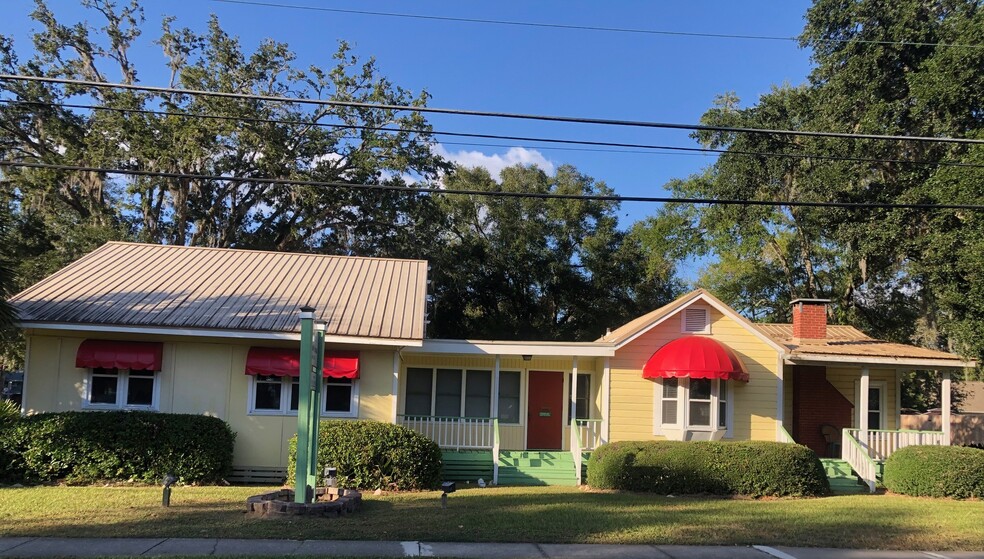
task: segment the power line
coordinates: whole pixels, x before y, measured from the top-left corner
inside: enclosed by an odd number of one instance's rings
[[[462,195],[507,198],[557,199],[570,200],[657,203],[787,207],[811,207],[857,209],[909,209],[932,210],[965,210],[984,211],[984,205],[956,204],[877,203],[782,201],[699,198],[654,197],[587,194],[567,194],[451,189],[435,187],[365,184],[331,181],[320,181],[258,177],[242,177],[112,168],[4,160],[0,160],[0,167],[16,167],[73,171],[209,181],[224,181],[242,183],[257,183],[292,186],[311,186],[370,191],[395,191],[407,193],[424,193],[444,195]]]
[[[675,31],[552,23],[443,16],[333,8],[246,0],[211,0],[222,3],[299,10],[399,18],[508,26],[602,32],[687,37],[798,42],[800,38],[787,36],[755,35]],[[976,48],[984,48],[984,45],[971,44],[865,40],[861,39],[827,39],[819,38],[813,40],[822,43],[847,43],[910,46],[922,46]]]
[[[64,103],[0,99],[0,103],[69,108],[124,113],[146,114],[269,124],[279,124],[323,127],[327,128],[411,133],[444,136],[579,145],[614,147],[645,150],[633,152],[622,150],[567,150],[572,151],[597,151],[621,153],[653,153],[663,155],[672,155],[651,150],[665,150],[687,154],[723,154],[756,157],[779,157],[797,159],[812,159],[834,161],[846,161],[870,163],[886,163],[915,165],[984,168],[982,164],[948,161],[909,160],[893,158],[869,158],[805,153],[771,152],[716,148],[708,148],[581,140],[442,131],[426,129],[408,129],[327,123],[308,121],[229,116],[206,113],[193,113]],[[463,145],[497,147],[527,147],[496,144],[441,142],[446,145]],[[527,146],[539,149],[564,149],[547,146]],[[350,140],[357,136],[344,136]]]
[[[330,106],[443,114],[566,123],[683,130],[759,134],[774,134],[795,136],[893,141],[913,141],[962,144],[984,144],[984,139],[866,134],[833,132],[749,128],[628,120],[560,116],[498,112],[402,105],[383,104],[252,94],[185,89],[107,82],[9,74],[0,74],[0,80],[52,83],[103,88],[110,88],[172,94],[209,96],[213,97]]]

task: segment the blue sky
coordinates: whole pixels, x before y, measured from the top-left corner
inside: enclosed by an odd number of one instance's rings
[[[143,84],[166,85],[167,77],[160,48],[154,44],[163,14],[178,16],[177,24],[201,30],[212,12],[230,34],[239,36],[249,50],[265,37],[288,43],[298,55],[298,63],[328,65],[340,39],[348,41],[360,57],[375,56],[382,74],[411,91],[428,90],[433,97],[430,106],[494,111],[688,123],[696,123],[717,95],[733,90],[747,106],[777,83],[803,84],[811,68],[809,54],[794,42],[667,36],[436,21],[229,4],[206,0],[183,1],[143,0],[147,22],[134,56]],[[276,3],[356,10],[657,30],[789,37],[800,34],[809,2],[798,0],[694,0],[683,2],[628,0],[602,2],[577,0],[466,2],[434,1],[268,0]],[[494,169],[512,162],[534,162],[549,166],[570,163],[624,195],[661,196],[665,182],[692,174],[714,161],[710,156],[681,154],[668,155],[455,145],[462,139],[448,138],[443,150],[459,162],[484,164]],[[688,146],[697,146],[686,132],[543,123],[434,115],[429,118],[437,130]],[[0,33],[14,36],[21,56],[27,58],[33,1],[7,0]],[[49,5],[65,23],[87,17],[76,0],[50,0]],[[656,210],[654,205],[627,204],[622,209],[624,227]]]

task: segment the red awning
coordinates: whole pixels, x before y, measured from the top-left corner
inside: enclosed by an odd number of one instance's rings
[[[703,336],[687,336],[669,342],[656,351],[645,364],[643,371],[643,378],[677,378],[681,377],[738,380],[748,383],[749,377],[741,361],[730,348],[711,338]]]
[[[300,350],[281,348],[251,347],[248,352],[245,370],[246,375],[266,375],[298,377],[300,368]],[[327,378],[343,378],[354,379],[359,378],[359,351],[325,351],[323,376]]]
[[[75,366],[79,368],[108,368],[161,371],[162,351],[163,344],[159,342],[142,342],[87,339],[82,342],[77,351]]]

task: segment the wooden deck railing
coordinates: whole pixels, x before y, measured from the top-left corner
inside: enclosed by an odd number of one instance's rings
[[[897,450],[908,446],[923,445],[942,445],[946,444],[944,433],[940,431],[879,430],[868,430],[866,438],[862,437],[860,429],[846,429],[850,436],[859,442],[868,452],[868,456],[875,460],[885,460]]]
[[[576,419],[572,424],[572,429],[576,424],[579,437],[579,445],[582,451],[590,451],[600,446],[602,440],[601,433],[602,419]]]
[[[496,445],[496,421],[492,418],[426,416],[420,416],[400,415],[397,422],[427,437],[435,442],[443,449],[455,450],[470,449],[494,449]]]

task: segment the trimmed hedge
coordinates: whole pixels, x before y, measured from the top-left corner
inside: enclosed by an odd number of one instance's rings
[[[30,415],[8,424],[0,432],[0,478],[7,482],[34,483],[62,479],[70,483],[85,483],[97,481],[135,481],[159,483],[166,473],[172,473],[185,483],[203,483],[219,481],[231,472],[235,434],[225,422],[214,417],[134,411],[108,411],[104,412],[66,412]]]
[[[318,476],[319,484],[325,466],[337,467],[339,485],[346,488],[415,490],[436,488],[441,481],[442,455],[438,445],[421,434],[402,426],[370,420],[325,420],[320,423],[319,434]],[[288,484],[294,484],[297,436],[290,439],[289,448]]]
[[[984,450],[966,447],[944,446],[910,446],[898,450],[889,457],[884,466],[884,484],[891,492],[914,496],[947,497],[960,499],[973,498],[984,498]]]
[[[721,495],[774,496],[819,496],[829,493],[829,484],[820,461],[812,450],[804,446],[782,443],[758,441],[735,442],[699,441],[647,441],[643,442],[619,442],[603,445],[591,454],[588,469],[588,484],[595,488],[637,491],[679,495],[708,493]]]

